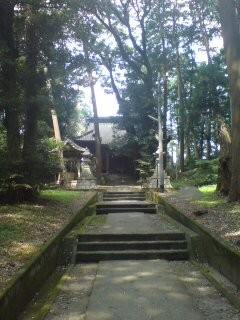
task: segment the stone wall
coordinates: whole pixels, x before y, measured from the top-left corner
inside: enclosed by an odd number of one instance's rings
[[[200,248],[201,255],[196,255],[195,258],[200,260],[200,262],[206,262],[227,278],[233,283],[240,289],[240,276],[239,272],[240,268],[240,255],[239,251],[229,244],[224,240],[216,235],[212,234],[209,230],[186,216],[175,207],[175,206],[168,203],[157,193],[152,193],[151,196],[155,202],[164,206],[166,214],[183,225],[196,233],[200,236]]]

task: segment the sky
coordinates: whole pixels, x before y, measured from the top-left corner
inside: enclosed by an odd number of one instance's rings
[[[106,94],[104,90],[99,83],[96,83],[94,89],[95,87],[95,93],[97,105],[98,112],[98,116],[100,117],[117,115],[118,109],[118,104],[114,94]],[[84,103],[85,102],[90,108],[91,111],[92,109],[91,96],[89,87],[83,89],[85,97]]]

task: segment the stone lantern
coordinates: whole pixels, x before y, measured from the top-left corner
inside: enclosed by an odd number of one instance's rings
[[[159,161],[157,157],[156,160],[156,164],[155,169],[153,174],[149,179],[149,187],[152,188],[158,188],[159,186]],[[171,189],[172,187],[171,183],[170,182],[170,176],[167,176],[166,172],[164,170],[164,187],[167,189]],[[158,157],[159,153],[159,150],[157,150],[154,154],[154,156]]]
[[[96,184],[96,179],[92,173],[90,167],[92,154],[89,151],[87,147],[82,155],[82,161],[81,166],[82,170],[81,171],[80,178],[77,179],[77,186],[75,186],[79,189],[86,190],[91,189],[96,187],[97,183]]]

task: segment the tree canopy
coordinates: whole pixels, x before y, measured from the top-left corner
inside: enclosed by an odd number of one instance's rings
[[[84,107],[79,111],[78,106],[83,104],[83,88],[90,85],[94,86],[94,77],[98,78],[105,90],[114,93],[119,105],[119,114],[123,116],[119,127],[126,129],[126,136],[116,144],[136,162],[136,168],[142,173],[143,167],[149,175],[154,166],[154,154],[157,146],[156,134],[157,126],[148,116],[157,116],[157,108],[160,103],[163,132],[164,168],[171,171],[173,153],[177,153],[181,173],[190,164],[196,160],[223,157],[221,153],[222,142],[221,127],[232,129],[232,142],[233,150],[237,150],[240,139],[237,127],[239,126],[238,106],[239,88],[234,84],[239,83],[239,75],[234,66],[238,63],[240,53],[239,44],[239,9],[236,1],[156,0],[81,0],[48,0],[34,1],[2,0],[0,4],[0,147],[1,176],[20,172],[30,184],[43,180],[42,162],[50,161],[48,176],[57,172],[59,164],[52,158],[54,145],[49,142],[53,135],[50,109],[55,108],[58,115],[62,137],[75,136],[77,124],[86,111]],[[240,181],[239,170],[235,167],[237,152],[231,150],[230,163],[232,160],[234,170],[229,170],[231,183],[228,189],[233,200],[238,199],[240,192],[232,192],[239,189]],[[221,30],[223,34],[225,50],[215,47],[216,39],[221,39]],[[41,158],[44,150],[45,158]],[[230,95],[232,106],[230,110]]]

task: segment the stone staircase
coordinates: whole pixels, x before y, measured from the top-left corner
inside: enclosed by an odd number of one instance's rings
[[[188,255],[187,242],[184,233],[178,232],[166,232],[168,233],[150,234],[91,234],[79,235],[78,240],[76,256],[76,262],[97,262],[105,260],[140,260],[155,259],[178,260],[184,260],[188,259]]]
[[[146,200],[145,193],[143,192],[105,192],[103,195],[103,201],[111,201],[128,200],[142,201]]]
[[[107,260],[140,260],[155,259],[178,260],[184,260],[188,259],[189,255],[187,243],[184,232],[175,231],[159,232],[155,230],[155,234],[151,231],[146,233],[145,225],[143,225],[143,234],[138,231],[137,220],[132,226],[134,231],[128,233],[120,228],[121,232],[113,232],[111,228],[107,233],[91,234],[83,234],[78,236],[76,254],[76,263],[84,263],[97,262]],[[109,216],[117,217],[115,214],[122,214],[118,218],[125,223],[132,223],[132,220],[128,220],[131,215],[136,216],[140,219],[143,217],[149,221],[145,213],[156,214],[156,205],[152,202],[146,201],[144,192],[111,192],[103,193],[103,201],[96,203],[96,214],[114,214]],[[112,226],[120,227],[117,224]],[[146,220],[141,220],[142,223]]]
[[[103,194],[103,201],[96,204],[96,214],[120,213],[129,212],[140,212],[149,213],[153,214],[156,213],[156,205],[152,202],[146,201],[145,194],[142,192],[107,192]]]

